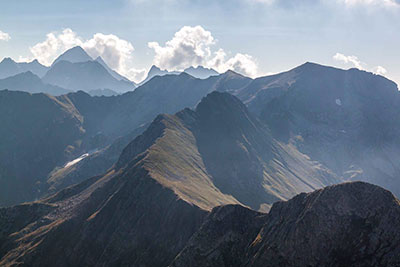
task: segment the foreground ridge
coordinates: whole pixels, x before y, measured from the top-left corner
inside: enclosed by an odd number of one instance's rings
[[[362,182],[351,182],[327,187],[307,194],[303,193],[286,202],[279,202],[274,204],[269,214],[261,214],[239,206],[232,205],[215,208],[205,221],[198,232],[193,236],[186,247],[177,257],[171,265],[175,267],[184,266],[399,266],[400,262],[400,203],[390,192],[377,186]]]

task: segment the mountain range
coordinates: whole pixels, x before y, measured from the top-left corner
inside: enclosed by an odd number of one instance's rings
[[[33,184],[47,184],[49,180],[58,180],[66,175],[70,177],[77,174],[61,167],[67,162],[93,149],[100,150],[72,168],[76,168],[95,157],[102,158],[101,153],[119,137],[135,138],[129,134],[147,124],[160,113],[174,113],[186,107],[194,107],[202,97],[213,91],[228,92],[237,96],[262,123],[279,143],[294,148],[333,173],[343,181],[362,180],[383,186],[398,194],[398,184],[396,164],[398,141],[394,125],[398,125],[398,95],[396,85],[383,77],[356,70],[345,71],[315,64],[308,63],[285,73],[253,80],[230,71],[218,76],[212,76],[207,79],[197,79],[187,74],[159,76],[132,92],[112,97],[91,97],[83,92],[71,93],[60,98],[73,106],[71,117],[78,113],[83,122],[79,124],[84,133],[77,138],[73,137],[65,148],[68,152],[72,146],[74,153],[62,153],[60,160],[51,164],[52,169],[47,169],[47,175],[38,175]],[[386,131],[388,138],[381,138],[381,133],[372,131],[378,121],[382,124],[378,128],[389,127],[393,133]],[[17,155],[9,166],[15,167],[3,167],[4,173],[14,173],[19,160]],[[325,85],[334,82],[340,86],[348,86],[341,89],[348,95],[328,95],[332,92],[339,93],[334,84],[331,89]],[[79,181],[101,173],[97,170],[90,171],[85,167],[87,175],[73,181]],[[46,190],[34,185],[35,189],[27,187],[30,193],[40,191],[39,196],[46,194]],[[110,157],[115,160],[123,148],[120,144]],[[374,102],[375,97],[380,104],[359,106],[360,98],[365,103]],[[108,161],[100,170],[104,171],[112,165],[113,159]],[[287,101],[291,97],[290,104],[276,105],[276,101]],[[370,114],[380,114],[381,117],[372,120]],[[23,150],[13,147],[13,151],[18,155]],[[12,131],[3,126],[5,136]],[[378,90],[369,89],[372,82]],[[304,99],[296,96],[304,91]],[[370,142],[374,138],[380,140],[380,143]],[[323,105],[311,106],[325,100]],[[362,95],[363,90],[372,90]],[[304,83],[310,79],[310,86]],[[341,105],[337,104],[336,99],[341,101]],[[11,149],[12,142],[6,145]],[[21,124],[27,122],[21,118]],[[15,93],[16,101],[20,101]],[[21,131],[27,126],[21,126]],[[122,143],[127,146],[128,141]],[[55,173],[57,178],[52,177]]]
[[[44,83],[42,79],[41,79],[36,75],[30,71],[25,72],[14,75],[7,78],[0,79],[0,90],[5,90],[22,91],[30,93],[44,93],[49,94],[55,96],[66,94],[72,92],[72,91],[63,88],[58,86]]]
[[[0,265],[51,266],[363,266],[399,266],[400,238],[400,185],[398,164],[400,152],[400,99],[397,85],[384,77],[356,69],[343,70],[311,63],[306,63],[289,71],[274,75],[252,79],[233,72],[196,78],[186,72],[164,75],[159,73],[132,91],[110,96],[93,96],[83,91],[71,92],[59,96],[6,90],[0,91],[0,207],[0,243]],[[16,82],[26,79],[43,88],[57,81],[64,88],[100,86],[117,81],[119,85],[127,82],[112,75],[98,60],[80,61],[86,54],[83,49],[76,48],[60,56],[70,60],[58,60],[42,79],[29,72],[10,77]],[[104,80],[90,81],[100,71]],[[81,77],[78,82],[71,77]]]
[[[135,89],[136,85],[110,68],[100,56],[94,60],[80,47],[78,46],[68,50],[58,57],[54,61],[50,67],[46,67],[42,65],[36,60],[29,63],[18,63],[9,58],[5,58],[0,64],[0,79],[8,79],[2,82],[0,89],[16,90],[34,93],[38,92],[47,93],[55,96],[68,93],[68,92],[82,90],[95,95],[114,95]],[[32,75],[25,74],[23,73],[30,72],[39,77],[33,79]],[[34,79],[34,84],[29,83]],[[24,74],[24,76],[15,76]]]
[[[94,96],[110,96],[119,94],[134,90],[137,86],[136,84],[109,67],[106,63],[100,56],[93,60],[81,46],[76,46],[66,51],[53,61],[52,65],[48,67],[41,65],[37,60],[27,63],[18,63],[9,58],[5,58],[0,64],[0,79],[7,79],[7,81],[3,82],[0,89],[16,90],[34,93],[38,92],[47,93],[55,96],[65,94],[70,91],[77,91],[82,90]],[[183,72],[187,73],[196,78],[205,79],[211,76],[216,76],[220,74],[214,70],[198,66],[186,68]],[[146,78],[140,84],[142,85],[155,76],[162,76],[167,74],[178,75],[182,72],[171,72],[152,66],[148,73]],[[22,78],[15,81],[11,77],[24,73],[29,71],[39,77],[43,81],[39,82],[35,77],[35,82],[33,86],[29,83],[29,79]]]
[[[219,74],[218,72],[213,69],[201,66],[193,67],[193,66],[183,70],[183,72],[188,74],[196,78],[202,79],[206,79],[212,76],[218,76]],[[156,76],[173,75],[178,75],[182,72],[177,71],[173,71],[163,70],[158,67],[154,65],[153,65],[148,72],[146,78],[139,84],[143,84],[147,82],[151,79]]]
[[[10,58],[4,58],[0,63],[0,79],[2,79],[29,71],[40,77],[43,77],[48,70],[48,67],[45,66],[41,64],[36,60],[27,63],[23,62],[24,63],[18,63],[14,61]]]
[[[201,101],[195,110],[185,109],[173,115],[158,115],[147,129],[124,148],[116,164],[104,173],[67,188],[45,199],[0,210],[0,222],[2,229],[0,255],[2,265],[22,264],[32,266],[109,265],[160,266],[250,266],[278,265],[297,266],[308,263],[312,266],[341,266],[354,263],[362,265],[398,265],[400,202],[391,193],[374,185],[358,182],[329,187],[308,194],[303,193],[286,202],[277,201],[266,215],[243,207],[263,208],[261,204],[252,201],[261,199],[267,205],[276,202],[278,194],[288,199],[297,192],[286,192],[291,185],[301,191],[313,189],[300,187],[312,184],[319,188],[323,183],[338,182],[333,175],[321,167],[316,168],[310,160],[293,148],[285,148],[266,133],[259,135],[263,128],[237,98],[227,93],[213,92]],[[265,174],[264,179],[251,174],[252,168]],[[256,161],[262,159],[266,169],[259,169]],[[211,147],[216,147],[216,155],[208,153]],[[246,168],[249,172],[243,176],[240,172]],[[267,156],[257,154],[258,148]],[[266,194],[257,194],[261,188]],[[371,259],[370,254],[379,256]]]

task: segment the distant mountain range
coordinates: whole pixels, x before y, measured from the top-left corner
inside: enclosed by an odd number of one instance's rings
[[[308,63],[288,72],[253,80],[230,71],[218,76],[212,76],[207,79],[197,79],[187,74],[161,76],[155,77],[135,91],[112,97],[91,97],[84,92],[71,93],[56,100],[73,105],[73,109],[67,108],[62,110],[73,110],[73,115],[84,119],[79,125],[85,133],[72,141],[64,149],[75,152],[60,155],[59,160],[51,163],[52,168],[47,170],[47,174],[65,163],[93,148],[102,149],[111,144],[118,137],[129,136],[132,131],[148,123],[160,113],[172,114],[186,107],[193,107],[207,94],[213,91],[228,92],[237,96],[268,129],[276,140],[284,146],[292,147],[316,161],[343,181],[360,179],[381,185],[392,190],[399,196],[399,180],[395,178],[399,172],[394,166],[398,157],[396,152],[400,143],[397,132],[399,131],[398,122],[399,103],[396,85],[383,77],[356,70],[345,71]],[[48,193],[47,181],[53,176],[35,175],[37,185],[32,188],[26,187],[32,195],[23,201]],[[25,153],[19,147],[11,147],[12,143],[7,143],[16,155],[8,167],[2,166],[3,170],[9,173],[16,173],[19,160],[17,155]],[[86,171],[86,176],[79,176],[79,181],[98,174],[98,170],[104,170],[112,166],[112,159],[103,168]],[[118,149],[105,155],[115,159],[123,148],[120,144]],[[20,132],[31,123],[21,117]],[[56,172],[57,181],[71,174],[64,172]],[[7,92],[11,102],[19,102],[18,94],[13,95]],[[389,129],[384,134],[373,130],[378,122],[380,126],[375,129]],[[80,165],[90,160],[97,155],[105,152],[101,151],[83,160]],[[4,126],[4,136],[15,131]],[[31,179],[29,174],[19,172],[22,179]],[[347,95],[341,95],[336,86],[343,89]],[[275,192],[276,199],[288,199],[282,196]],[[373,121],[369,114],[380,114]],[[319,186],[331,184],[328,179]],[[318,187],[309,185],[304,188],[314,189]],[[284,100],[291,104],[276,104]],[[263,169],[266,163],[260,163],[259,168]],[[18,194],[14,203],[20,202]],[[25,107],[25,112],[35,112],[30,110]],[[4,111],[4,117],[11,112]],[[298,191],[291,189],[292,195]],[[41,157],[32,155],[32,159]],[[35,140],[46,140],[38,137]],[[26,99],[34,101],[34,97]],[[321,101],[327,102],[320,106]],[[259,154],[257,158],[264,158]],[[333,84],[331,88],[326,85]],[[25,163],[30,164],[30,159]],[[339,106],[337,99],[341,101]]]
[[[209,78],[211,76],[215,76],[219,75],[219,73],[213,69],[206,68],[201,66],[197,66],[199,67],[190,67],[184,70],[183,72],[186,73],[196,78],[203,79]],[[151,79],[156,76],[173,75],[178,75],[182,72],[176,71],[172,71],[162,70],[158,67],[153,65],[150,69],[146,77],[140,84],[144,84],[145,83]]]
[[[355,69],[343,70],[311,63],[307,63],[283,73],[252,79],[230,71],[203,79],[196,78],[185,72],[171,75],[157,75],[133,91],[113,96],[92,96],[80,90],[56,97],[42,93],[34,94],[4,90],[0,94],[0,205],[13,207],[0,208],[0,265],[22,264],[31,266],[234,266],[399,266],[400,240],[400,202],[395,196],[400,196],[400,95],[396,84],[381,76]],[[104,80],[90,82],[97,85],[125,81],[116,79],[98,61],[72,62],[61,60],[51,68],[42,80],[30,73],[25,73],[17,80],[30,79],[43,87],[55,80],[67,88],[80,84],[90,88],[88,79],[100,72]]]
[[[49,94],[55,96],[66,94],[72,92],[71,90],[68,90],[61,87],[44,83],[38,76],[34,74],[30,71],[21,73],[14,75],[7,78],[0,79],[0,90],[8,89],[8,90],[28,92],[29,93],[44,93]]]
[[[60,61],[52,66],[43,78],[44,83],[51,84],[74,91],[82,90],[83,91],[89,92],[93,90],[104,89],[112,90],[119,93],[123,93],[128,91],[132,91],[135,87],[133,83],[124,81],[116,80],[101,64],[96,61],[91,61],[75,63],[72,63],[68,61]]]
[[[14,61],[10,58],[4,58],[0,63],[0,79],[2,79],[26,72],[30,71],[31,72],[40,77],[42,77],[45,75],[49,68],[41,64],[36,60],[33,61],[28,63],[22,62],[24,63],[18,63]]]
[[[110,68],[101,57],[97,57],[95,60],[89,56],[83,48],[76,46],[66,51],[55,60],[50,67],[43,66],[36,60],[29,63],[18,63],[9,58],[5,58],[0,64],[0,79],[8,78],[29,71],[43,79],[42,83],[59,88],[58,90],[50,90],[49,88],[41,87],[28,88],[31,86],[27,81],[25,84],[23,79],[17,83],[12,83],[13,79],[7,81],[7,87],[1,87],[1,89],[17,90],[29,92],[39,92],[48,93],[54,95],[59,95],[66,92],[82,90],[94,96],[99,96],[103,95],[108,96],[115,95],[134,90],[138,86],[125,77]],[[220,75],[214,70],[200,66],[185,69],[183,72],[187,73],[196,78],[205,79],[211,76]],[[168,74],[177,75],[182,72],[171,72],[152,66],[148,73],[146,78],[140,84],[142,85],[155,76],[162,76]],[[37,81],[35,85],[39,84]]]
[[[186,109],[174,115],[159,115],[143,134],[137,137],[125,147],[115,165],[102,175],[93,177],[42,200],[13,207],[0,209],[0,223],[3,227],[0,252],[1,264],[16,262],[39,266],[95,265],[193,266],[235,266],[264,266],[266,261],[269,265],[297,266],[301,263],[318,262],[314,265],[326,265],[342,266],[354,262],[370,265],[397,264],[400,250],[400,202],[389,192],[376,186],[364,183],[351,183],[330,187],[307,194],[303,193],[286,202],[276,202],[267,215],[246,209],[243,205],[260,208],[259,197],[271,205],[280,196],[293,195],[287,189],[310,190],[302,187],[314,184],[318,187],[323,183],[336,181],[331,174],[291,147],[286,147],[275,141],[237,98],[226,93],[213,92],[201,101],[195,110]],[[371,253],[378,253],[381,257],[367,257]],[[46,251],[46,257],[39,257],[41,251]],[[210,256],[208,252],[210,248],[216,252]],[[266,194],[257,194],[262,189]],[[61,253],[66,250],[72,253]]]
[[[0,79],[8,79],[2,83],[0,89],[19,90],[33,93],[40,92],[56,95],[64,94],[68,92],[82,90],[94,95],[114,95],[134,90],[136,85],[107,66],[107,65],[100,56],[94,61],[81,47],[77,46],[68,50],[58,57],[49,68],[42,65],[36,60],[29,63],[18,63],[9,58],[4,59],[0,64]],[[35,80],[35,84],[31,84],[32,77],[20,76],[12,78],[14,76],[26,72],[30,72],[38,76],[42,81]],[[18,77],[24,77],[20,79]]]

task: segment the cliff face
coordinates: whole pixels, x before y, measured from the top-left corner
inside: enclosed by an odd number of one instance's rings
[[[400,260],[398,256],[400,252],[400,202],[388,191],[370,184],[359,182],[331,186],[308,194],[303,193],[286,202],[278,202],[273,205],[269,214],[265,215],[237,206],[228,206],[214,209],[200,229],[191,239],[185,248],[170,266],[398,266]]]

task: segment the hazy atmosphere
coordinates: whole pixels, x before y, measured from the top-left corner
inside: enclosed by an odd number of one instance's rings
[[[0,266],[59,267],[82,266],[183,267],[400,267],[400,262],[400,27],[400,0],[112,0],[26,0],[0,1]]]
[[[82,45],[92,57],[102,56],[109,66],[136,82],[141,81],[152,64],[168,70],[182,70],[192,65],[201,65],[213,68],[220,72],[231,69],[252,77],[262,76],[283,71],[308,61],[345,68],[355,67],[383,75],[399,83],[400,79],[400,67],[398,63],[400,56],[400,2],[396,0],[313,0],[296,1],[286,0],[234,0],[230,1],[210,0],[197,1],[179,0],[160,0],[148,1],[142,0],[90,1],[37,1],[21,0],[19,1],[1,1],[0,18],[0,58],[10,57],[18,61],[29,61],[37,58],[41,64],[48,65],[62,52],[76,45]]]

